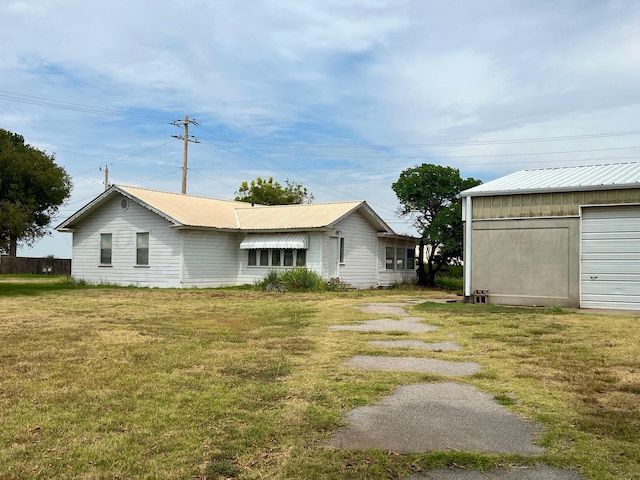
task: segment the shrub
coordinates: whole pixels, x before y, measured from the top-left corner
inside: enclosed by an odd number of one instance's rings
[[[285,287],[281,273],[275,270],[271,270],[258,285],[267,291],[284,291]]]
[[[317,273],[304,267],[281,271],[272,270],[260,281],[256,283],[261,288],[268,291],[283,291],[287,290],[308,291],[322,291],[327,289],[327,285]]]
[[[317,273],[305,267],[297,268],[284,272],[283,276],[283,280],[287,288],[291,290],[314,291],[319,291],[323,289],[325,285],[325,283]]]

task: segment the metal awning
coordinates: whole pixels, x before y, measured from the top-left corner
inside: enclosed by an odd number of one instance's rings
[[[266,233],[264,234],[248,234],[239,246],[242,249],[307,249],[309,241],[307,233]]]

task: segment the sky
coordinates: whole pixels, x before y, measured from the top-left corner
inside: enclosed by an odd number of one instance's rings
[[[391,187],[403,170],[425,163],[457,167],[462,175],[486,182],[521,169],[640,160],[640,3],[636,0],[446,0],[340,0],[110,0],[3,0],[0,5],[0,128],[24,135],[26,142],[51,154],[73,179],[73,193],[52,222],[54,227],[104,190],[104,168],[109,167],[109,183],[176,192],[181,192],[183,144],[183,129],[172,122],[195,118],[188,132],[201,143],[189,143],[187,194],[232,200],[241,183],[262,176],[305,185],[318,202],[365,200],[398,234],[416,234],[409,221],[398,216],[399,203]],[[54,232],[32,246],[19,248],[19,255],[71,258],[71,235]]]

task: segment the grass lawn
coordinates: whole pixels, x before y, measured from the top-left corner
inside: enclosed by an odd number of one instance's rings
[[[401,478],[417,471],[453,464],[483,470],[499,465],[528,465],[539,463],[578,470],[587,479],[640,479],[640,317],[606,316],[568,313],[559,309],[527,309],[428,303],[414,308],[411,313],[442,329],[406,337],[428,342],[457,341],[462,351],[436,352],[373,349],[367,341],[389,339],[388,334],[330,331],[327,326],[371,319],[356,308],[364,303],[430,297],[438,293],[396,290],[312,294],[260,292],[252,289],[172,290],[72,286],[59,277],[0,277],[0,479],[214,479],[218,478],[363,479]],[[345,368],[341,363],[356,354],[430,356],[481,363],[481,373],[453,380],[491,393],[508,408],[546,427],[537,442],[548,450],[545,455],[533,457],[456,452],[408,454],[380,451],[342,451],[325,446],[330,434],[342,425],[342,414],[357,406],[370,404],[401,385],[450,380],[442,377],[413,373],[367,372]]]

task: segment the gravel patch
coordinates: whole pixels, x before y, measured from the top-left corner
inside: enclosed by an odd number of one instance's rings
[[[428,358],[398,357],[376,356],[368,356],[358,355],[344,362],[345,366],[372,371],[407,371],[428,373],[451,376],[457,376],[470,375],[476,373],[480,370],[480,365],[472,362],[457,362]]]
[[[380,347],[395,348],[420,349],[437,352],[442,351],[458,351],[462,348],[454,342],[427,343],[417,340],[396,340],[392,341],[370,341],[369,345]]]

